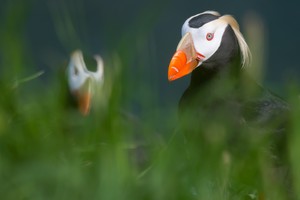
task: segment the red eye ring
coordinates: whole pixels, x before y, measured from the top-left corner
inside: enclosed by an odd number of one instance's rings
[[[209,42],[210,41],[214,38],[214,34],[212,33],[207,33],[206,38]]]

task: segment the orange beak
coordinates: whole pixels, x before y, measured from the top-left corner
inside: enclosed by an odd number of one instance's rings
[[[81,114],[85,116],[89,114],[91,101],[91,94],[89,92],[83,93],[78,92],[76,93],[75,94],[76,98],[77,96],[78,107]]]
[[[168,70],[168,80],[171,81],[175,80],[184,76],[190,73],[197,67],[199,63],[204,57],[204,56],[196,52],[192,38],[190,33],[186,33],[181,40],[178,45],[177,50],[173,56],[170,62]]]
[[[85,116],[87,116],[89,113],[91,105],[92,94],[91,91],[91,83],[89,78],[78,90],[73,91],[73,93],[77,101],[78,108],[81,114]]]

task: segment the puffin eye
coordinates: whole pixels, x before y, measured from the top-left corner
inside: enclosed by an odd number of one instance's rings
[[[210,41],[214,38],[214,34],[212,33],[207,33],[206,38],[209,42]]]

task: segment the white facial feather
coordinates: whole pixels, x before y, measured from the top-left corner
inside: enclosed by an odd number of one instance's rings
[[[80,89],[85,83],[87,81],[88,81],[92,82],[88,84],[103,82],[103,72],[104,70],[103,61],[101,57],[97,55],[95,57],[97,64],[97,70],[96,72],[92,72],[88,70],[87,70],[83,57],[82,53],[80,50],[76,50],[71,56],[67,71],[68,75],[68,79],[70,90],[73,92]]]
[[[84,61],[83,58],[81,51],[75,51],[71,56],[67,71],[68,73],[68,78],[70,90],[73,91],[78,90],[84,83],[87,79],[88,79],[89,75],[87,72],[86,66]]]
[[[229,15],[225,15],[217,19],[212,21],[205,24],[199,28],[193,28],[189,26],[189,21],[193,18],[200,15],[205,14],[211,14],[216,16],[220,16],[219,12],[211,11],[207,11],[202,13],[195,15],[191,17],[186,20],[182,27],[182,36],[184,36],[187,32],[191,33],[196,51],[201,54],[205,56],[204,61],[208,59],[217,51],[221,44],[223,35],[225,31],[227,26],[230,25],[233,29],[236,36],[239,44],[242,57],[242,66],[250,64],[251,54],[248,46],[239,30],[238,24],[233,17]],[[214,36],[212,40],[208,41],[206,37],[208,33],[213,33]]]
[[[192,30],[192,36],[193,38],[196,51],[200,53],[205,56],[205,57],[204,61],[210,58],[218,49],[222,41],[222,37],[226,28],[227,24],[223,23],[218,22],[220,21],[215,20],[211,22],[210,22],[195,30]],[[206,37],[209,33],[213,34],[213,39],[209,41]]]

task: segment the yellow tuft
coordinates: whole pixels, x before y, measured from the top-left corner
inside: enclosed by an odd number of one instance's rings
[[[221,20],[229,24],[232,28],[237,38],[239,45],[241,53],[242,59],[242,67],[247,66],[249,66],[251,62],[251,53],[247,43],[246,42],[241,32],[240,33],[239,25],[235,19],[230,15],[225,15],[221,17],[217,20]]]

